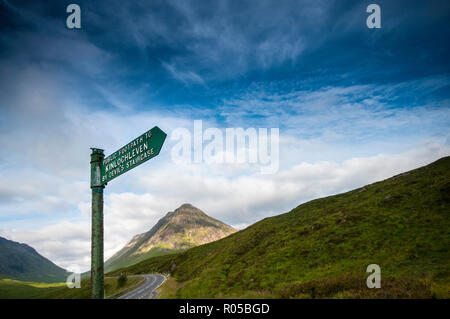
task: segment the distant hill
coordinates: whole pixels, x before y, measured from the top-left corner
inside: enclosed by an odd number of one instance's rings
[[[25,244],[16,242],[0,237],[0,277],[4,277],[18,280],[27,281],[51,283],[56,282],[62,282],[66,280],[67,273],[64,269],[56,265],[46,258],[41,255],[33,248]]]
[[[156,272],[172,274],[163,287],[162,297],[191,298],[237,297],[320,298],[450,298],[450,157],[445,157],[431,164],[349,192],[310,201],[299,206],[288,213],[265,219],[223,239],[176,254],[151,258],[133,266],[119,270],[137,274]],[[381,268],[381,289],[368,289],[366,285],[368,264],[378,264]]]
[[[130,242],[113,256],[105,262],[105,271],[111,271],[126,266],[134,264],[147,258],[181,251],[190,248],[213,241],[217,240],[236,232],[235,229],[205,214],[204,212],[190,204],[183,204],[173,212],[169,212],[162,218],[147,232],[134,236]]]

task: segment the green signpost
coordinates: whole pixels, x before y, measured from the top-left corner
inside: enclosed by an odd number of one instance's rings
[[[91,251],[91,276],[92,298],[99,299],[104,299],[103,231],[103,190],[109,181],[137,166],[158,155],[166,138],[167,134],[156,126],[151,129],[124,146],[109,156],[105,158],[102,149],[92,148],[91,159],[91,178],[92,200],[92,228]]]

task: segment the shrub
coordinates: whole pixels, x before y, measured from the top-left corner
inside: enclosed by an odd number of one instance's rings
[[[117,287],[119,288],[125,286],[126,283],[128,278],[127,279],[127,275],[123,273],[121,273],[118,279],[117,283]]]

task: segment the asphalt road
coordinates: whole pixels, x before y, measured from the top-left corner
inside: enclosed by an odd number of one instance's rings
[[[159,274],[154,274],[150,275],[141,275],[146,279],[144,283],[140,286],[133,290],[128,292],[121,296],[117,299],[151,299],[156,298],[157,294],[154,290],[160,286],[164,281],[165,277]]]

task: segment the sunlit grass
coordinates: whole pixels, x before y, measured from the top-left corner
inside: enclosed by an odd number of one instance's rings
[[[28,299],[41,298],[45,299],[49,298],[54,299],[89,299],[91,295],[91,290],[90,279],[81,280],[81,288],[68,288],[65,283],[46,283],[28,282],[9,279],[0,279],[0,298],[5,299]],[[120,291],[144,281],[142,277],[128,277],[126,284],[122,287],[118,287],[117,282],[118,278],[105,278],[105,296],[109,296],[118,293]]]
[[[4,299],[15,298],[37,298],[41,295],[60,289],[66,285],[65,283],[42,283],[21,281],[10,279],[2,278],[4,279],[0,279],[0,298]]]

